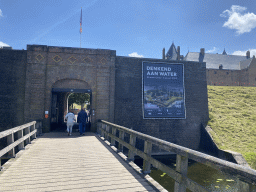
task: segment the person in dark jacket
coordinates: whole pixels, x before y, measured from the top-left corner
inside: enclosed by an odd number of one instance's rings
[[[79,123],[79,127],[80,135],[84,135],[86,127],[87,121],[88,123],[88,118],[87,114],[84,109],[83,107],[79,113],[78,112],[77,122]]]

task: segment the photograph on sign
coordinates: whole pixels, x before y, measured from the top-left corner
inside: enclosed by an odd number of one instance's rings
[[[143,77],[142,88],[143,92],[142,96],[143,104],[143,118],[164,118],[181,119],[185,119],[185,100],[184,79],[183,64],[177,63],[173,64],[161,63],[143,62]]]

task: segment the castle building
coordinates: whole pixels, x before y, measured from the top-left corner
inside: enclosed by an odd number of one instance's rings
[[[175,47],[173,42],[165,56],[164,54],[165,50],[163,48],[163,59],[170,60],[178,60],[189,61],[202,62],[206,62],[206,73],[207,85],[226,86],[256,86],[256,61],[255,56],[250,57],[250,51],[247,51],[245,56],[229,55],[226,53],[225,48],[222,54],[216,54],[206,53],[204,48],[200,49],[200,52],[188,52],[184,58],[180,53],[180,47]]]

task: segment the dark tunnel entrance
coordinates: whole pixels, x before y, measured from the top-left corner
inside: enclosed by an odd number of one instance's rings
[[[84,107],[87,111],[89,118],[90,123],[91,122],[91,118],[90,114],[91,114],[92,93],[90,89],[69,89],[57,88],[53,88],[52,91],[51,112],[51,119],[50,117],[51,123],[51,131],[63,131],[63,133],[66,129],[66,123],[64,120],[64,118],[68,111],[70,111],[74,113],[76,118],[81,109],[81,107]],[[73,95],[79,96],[80,95],[81,96],[86,95],[84,103],[78,103],[80,104],[75,103]],[[78,128],[78,124],[76,122],[73,127],[74,132]],[[91,130],[86,130],[89,131]]]

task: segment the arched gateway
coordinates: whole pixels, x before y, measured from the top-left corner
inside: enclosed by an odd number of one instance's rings
[[[63,102],[68,93],[74,92],[89,93],[92,100],[91,107],[95,112],[93,117],[92,115],[92,131],[96,131],[96,126],[94,123],[96,119],[104,119],[114,122],[114,104],[115,78],[114,63],[115,51],[110,50],[88,49],[79,49],[60,47],[36,46],[28,46],[27,54],[28,60],[26,71],[25,105],[24,115],[26,121],[37,119],[42,119],[42,114],[49,113],[49,118],[43,118],[44,124],[43,131],[50,131],[51,116],[56,112],[53,108],[56,107],[54,101],[59,97],[59,106]],[[62,115],[65,108],[65,103],[63,103],[62,112],[58,115]]]
[[[51,117],[50,115],[51,130],[63,130],[62,128],[66,129],[65,128],[66,126],[64,122],[64,116],[68,110],[68,102],[67,104],[68,96],[72,93],[90,94],[90,108],[89,110],[91,115],[92,113],[93,114],[94,109],[94,105],[92,97],[92,91],[90,85],[86,82],[81,80],[73,79],[61,79],[63,80],[59,80],[53,84],[52,88],[51,101]],[[94,125],[95,120],[94,115],[90,116],[90,120]]]

